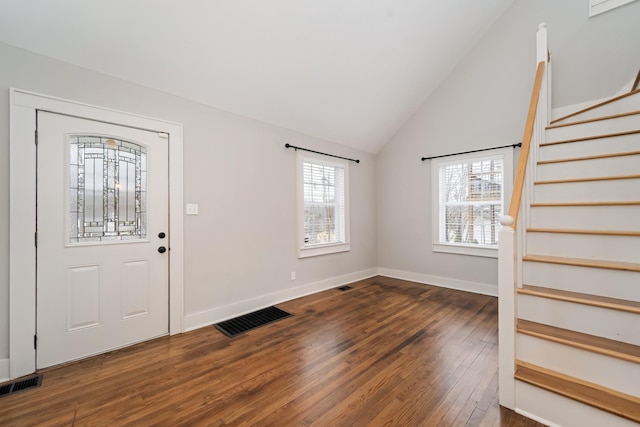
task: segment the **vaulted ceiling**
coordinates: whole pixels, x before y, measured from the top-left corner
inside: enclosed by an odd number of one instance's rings
[[[126,0],[93,1],[88,0],[1,0],[0,5],[0,42],[12,45],[189,99],[217,108],[374,153],[388,141],[510,4],[512,0]]]

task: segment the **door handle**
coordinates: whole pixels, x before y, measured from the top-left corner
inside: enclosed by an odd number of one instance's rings
[[[161,253],[161,254],[166,252],[166,248],[164,246],[160,246],[158,249],[158,252]]]

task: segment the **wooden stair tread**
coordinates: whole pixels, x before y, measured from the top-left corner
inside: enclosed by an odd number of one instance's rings
[[[549,184],[568,183],[587,182],[600,181],[621,180],[634,179],[640,179],[640,175],[638,173],[633,175],[610,176],[592,177],[581,178],[561,179],[554,180],[536,181],[535,180],[534,185],[543,185]]]
[[[614,102],[621,99],[628,97],[640,92],[640,88],[629,92],[598,103],[588,107],[567,115],[561,117],[550,121],[552,125],[556,123],[567,119],[583,113],[597,108]]]
[[[537,202],[531,203],[530,207],[579,207],[598,206],[602,207],[607,206],[640,206],[640,201],[606,201],[602,202],[598,201],[589,201],[587,202]]]
[[[579,234],[598,235],[617,236],[621,236],[640,237],[640,231],[629,231],[607,230],[596,230],[574,229],[561,229],[539,228],[528,228],[526,232],[539,233],[547,233],[570,234]]]
[[[542,160],[537,162],[538,165],[561,163],[580,161],[596,160],[601,159],[621,157],[629,156],[640,155],[640,151],[633,151],[629,152],[612,153],[596,155],[567,158],[548,160]]]
[[[609,297],[588,294],[530,285],[525,285],[517,290],[519,294],[536,296],[593,306],[640,314],[640,302],[613,298]]]
[[[640,423],[640,398],[620,392],[592,383],[522,361],[516,359],[516,367],[515,378],[519,380],[594,407],[628,419]]]
[[[615,261],[609,261],[588,259],[538,255],[527,255],[522,257],[524,261],[539,262],[558,264],[579,266],[584,267],[609,269],[640,272],[640,263],[634,263]]]
[[[585,141],[593,140],[597,139],[610,138],[629,135],[636,134],[640,133],[640,130],[632,130],[630,131],[618,132],[614,133],[593,135],[577,138],[565,139],[567,140],[552,141],[540,143],[540,147],[569,143]]]
[[[516,328],[517,332],[554,342],[597,353],[636,363],[640,363],[640,346],[591,335],[579,332],[530,321],[522,319],[518,319]]]
[[[635,115],[640,114],[640,111],[633,111],[611,115],[598,117],[590,119],[582,120],[573,122],[565,123],[552,124],[546,127],[547,130],[576,125],[584,124],[589,123],[613,119]]]

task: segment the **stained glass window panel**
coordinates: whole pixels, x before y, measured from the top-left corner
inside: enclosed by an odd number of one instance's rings
[[[70,137],[69,152],[69,210],[70,216],[69,243],[76,243],[142,239],[146,239],[146,160],[147,152],[144,146],[128,141],[96,136],[78,135]]]

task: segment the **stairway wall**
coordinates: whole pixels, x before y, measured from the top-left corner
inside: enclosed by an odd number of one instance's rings
[[[633,78],[638,69],[637,54],[640,50],[640,1],[589,19],[586,0],[516,0],[504,14],[464,57],[419,109],[378,154],[376,177],[377,194],[378,266],[402,272],[484,284],[497,289],[497,259],[432,252],[432,216],[431,171],[429,162],[420,162],[421,157],[509,144],[521,140],[535,73],[535,32],[539,23],[548,22],[549,42],[553,52],[553,82],[571,85],[579,73],[580,88],[554,87],[554,105],[565,105],[612,95]],[[609,48],[614,43],[617,49]]]

